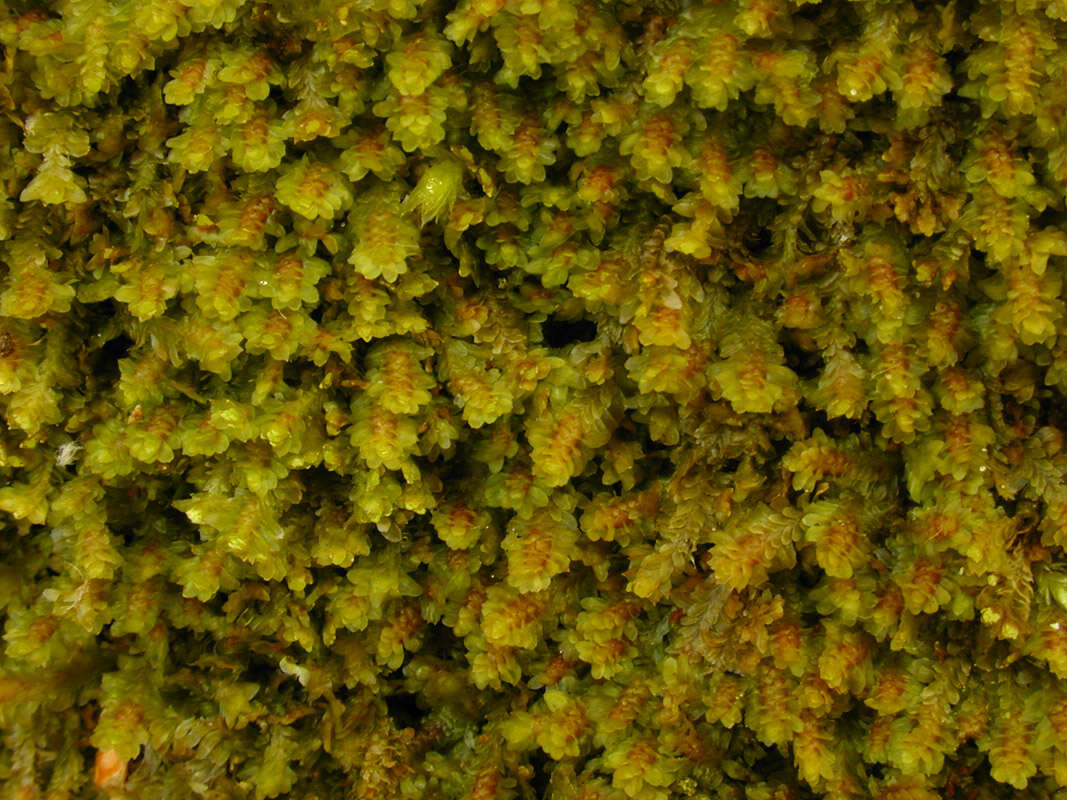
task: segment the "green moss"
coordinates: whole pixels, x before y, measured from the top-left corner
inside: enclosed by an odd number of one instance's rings
[[[1067,215],[1067,6],[1057,0],[614,2],[587,0],[379,0],[12,0],[0,15],[0,800],[89,797],[611,800],[1067,797],[1067,306]]]

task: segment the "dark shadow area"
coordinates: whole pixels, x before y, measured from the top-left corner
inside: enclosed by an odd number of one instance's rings
[[[757,257],[763,254],[769,249],[773,242],[772,231],[767,227],[762,226],[757,230],[749,230],[745,232],[743,239],[743,244],[750,255]]]
[[[420,708],[417,701],[417,697],[414,693],[404,692],[398,692],[384,698],[390,716],[398,729],[408,728],[419,729],[428,712]]]
[[[545,798],[551,775],[550,770],[552,762],[542,750],[537,750],[530,755],[529,764],[533,773],[529,780],[529,785],[535,798]]]
[[[786,365],[802,380],[812,380],[818,377],[825,366],[825,361],[819,351],[806,350],[800,347],[790,335],[784,335],[779,338],[785,354]]]
[[[104,371],[113,371],[114,376],[118,377],[118,361],[127,357],[134,344],[133,340],[123,332],[118,336],[108,341],[96,351],[96,374],[99,378]]]
[[[546,345],[552,348],[561,348],[575,343],[592,341],[597,336],[597,325],[593,321],[586,319],[568,320],[560,318],[556,315],[551,315],[542,325],[542,331],[544,339]]]

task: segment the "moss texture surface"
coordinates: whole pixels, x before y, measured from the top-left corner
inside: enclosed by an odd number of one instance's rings
[[[1063,281],[1067,263],[1067,3],[1062,0],[607,2],[587,0],[77,0],[0,3],[0,800],[97,798],[360,800],[909,800],[1067,797],[1067,347]]]

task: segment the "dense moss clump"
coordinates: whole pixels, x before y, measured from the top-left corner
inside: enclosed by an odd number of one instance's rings
[[[1067,798],[1067,320],[1062,288],[1067,264],[1067,1],[1037,0],[647,0],[6,0],[0,9],[0,798],[293,798],[301,800],[711,800]]]

